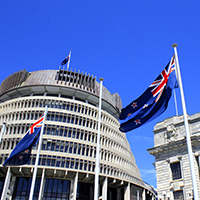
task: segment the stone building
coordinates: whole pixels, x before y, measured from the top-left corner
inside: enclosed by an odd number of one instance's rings
[[[96,81],[96,77],[74,71],[65,70],[60,68],[59,70],[44,70],[31,72],[29,73],[25,70],[13,74],[8,77],[1,83],[0,92],[0,129],[6,122],[6,126],[0,146],[0,195],[4,187],[6,199],[28,199],[30,191],[30,186],[33,173],[37,150],[37,146],[33,149],[31,159],[27,165],[9,167],[11,168],[1,166],[10,153],[29,128],[44,111],[46,105],[48,105],[48,112],[45,124],[43,139],[34,194],[34,199],[53,200],[92,200],[94,195],[95,162],[98,118],[99,107],[98,109],[100,83]],[[125,134],[119,131],[119,111],[122,105],[120,97],[117,93],[112,94],[103,86],[102,99],[101,134],[100,143],[100,160],[99,193],[100,199],[107,200],[147,200],[154,199],[155,195],[155,191],[141,179],[140,172],[137,166]],[[9,178],[9,184],[4,186],[5,178]]]
[[[155,157],[155,164],[157,179],[157,185],[158,199],[182,200],[183,199],[188,200],[193,199],[193,191],[191,175],[187,146],[186,141],[185,128],[184,123],[183,116],[174,116],[156,124],[154,128],[154,147],[147,150]],[[200,113],[189,116],[188,117],[189,128],[190,130],[193,155],[195,171],[198,189],[199,199],[200,197]]]

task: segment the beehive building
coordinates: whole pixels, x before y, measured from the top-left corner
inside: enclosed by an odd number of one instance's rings
[[[3,167],[3,163],[17,143],[23,136],[29,128],[44,111],[47,104],[48,110],[45,126],[34,194],[34,199],[53,200],[92,200],[94,195],[95,163],[97,135],[99,93],[100,85],[96,78],[87,74],[74,71],[70,71],[59,68],[59,70],[45,70],[30,72],[30,73],[25,70],[14,73],[2,81],[0,89],[0,128],[3,129],[3,123],[7,123],[0,146],[0,193],[4,190],[6,199],[28,199],[37,150],[37,146],[33,149],[31,158],[28,164],[23,166]],[[119,120],[118,122],[119,111],[122,106],[121,99],[117,93],[112,94],[103,86],[102,99],[101,134],[100,141],[100,160],[99,193],[100,199],[109,200],[132,200],[134,199],[147,200],[155,198],[155,191],[141,179],[139,170],[136,163],[125,134],[119,131]],[[7,186],[4,184],[7,177],[9,183]]]

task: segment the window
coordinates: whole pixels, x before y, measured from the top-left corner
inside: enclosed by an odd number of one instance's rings
[[[172,163],[170,164],[172,175],[172,180],[182,179],[180,178],[182,178],[181,171],[180,162],[175,162],[177,163]]]
[[[25,177],[27,178],[16,178],[15,187],[15,189],[13,193],[13,199],[28,199],[30,191],[30,189],[32,178]],[[41,179],[39,178],[37,178],[36,181],[36,186],[34,190],[33,199],[36,199],[38,197],[39,193]]]
[[[51,149],[51,151],[54,151],[55,149],[55,142],[52,142]]]
[[[49,135],[50,133],[50,128],[48,127],[49,128],[45,128],[45,134]]]
[[[66,180],[50,179],[47,178],[45,183],[43,199],[69,199],[70,183],[70,181]]]
[[[77,130],[76,139],[79,139],[80,132],[78,131]]]
[[[63,136],[63,129],[60,129],[60,136]]]
[[[53,166],[54,168],[56,161],[56,159],[52,159],[51,166]]]
[[[47,114],[47,119],[49,122],[50,118],[50,114]]]
[[[73,153],[76,154],[77,148],[77,142],[76,144],[75,142],[74,147]]]
[[[82,152],[83,157],[85,153],[85,145],[83,143]]]
[[[11,147],[9,148],[13,149],[14,145],[14,141],[11,142]]]
[[[51,166],[51,159],[47,159],[47,164],[45,165],[50,166]]]
[[[69,164],[71,164],[70,167],[72,170],[74,167],[74,161],[70,161],[72,162]]]
[[[62,158],[61,163],[61,167],[64,167],[65,162],[64,158]]]
[[[69,149],[69,153],[72,153],[73,144],[74,143],[70,142]]]
[[[72,132],[72,138],[75,138],[75,135],[76,133],[74,129]]]
[[[60,151],[63,152],[64,147],[64,143],[61,143],[60,147]],[[63,142],[62,140],[61,142]]]
[[[174,198],[174,200],[184,200],[183,194],[183,190],[179,190],[181,191],[175,191],[173,192]]]
[[[55,118],[55,119],[53,120],[58,121],[59,117],[58,113],[57,115],[56,113]]]
[[[68,142],[66,142],[65,147],[64,153],[65,151],[67,154],[68,150]]]
[[[44,165],[45,167],[46,163],[46,158],[43,158],[42,161],[42,165]]]
[[[55,151],[59,151],[60,145],[60,141],[58,141],[57,140],[56,145]]]
[[[81,149],[81,144],[79,144],[77,154],[80,155]]]
[[[82,170],[83,164],[81,161],[79,168],[81,170]]]
[[[56,162],[56,167],[59,167],[60,165],[60,157]]]

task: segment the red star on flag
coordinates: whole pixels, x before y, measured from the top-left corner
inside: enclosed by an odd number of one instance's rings
[[[27,149],[26,148],[25,153],[29,153],[29,150]]]
[[[137,107],[137,102],[133,102],[132,105],[133,108]]]
[[[137,124],[135,125],[141,124],[140,119],[136,119],[138,120],[135,120],[133,121]]]

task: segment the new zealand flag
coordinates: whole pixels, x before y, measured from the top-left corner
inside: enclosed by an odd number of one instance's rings
[[[61,65],[65,65],[69,60],[70,59],[70,55],[68,55],[61,63]]]
[[[127,132],[139,127],[144,124],[151,121],[161,115],[166,109],[168,105],[169,100],[171,96],[172,89],[178,87],[175,71],[175,60],[174,56],[173,56],[169,63],[161,73],[155,80],[141,96],[137,99],[132,102],[126,107],[122,109],[119,119],[124,121],[120,126],[120,131],[125,132]]]
[[[32,147],[38,142],[42,125],[44,119],[44,115],[42,115],[29,129],[26,134],[19,142],[13,150],[10,155],[6,160],[3,165],[4,167],[7,166],[11,166],[22,165],[27,164],[30,158]]]

